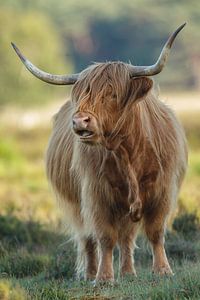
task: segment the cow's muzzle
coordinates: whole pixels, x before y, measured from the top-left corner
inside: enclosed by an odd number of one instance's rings
[[[72,123],[74,132],[79,136],[80,140],[85,141],[86,141],[90,140],[94,138],[97,132],[98,127],[97,126],[97,122],[94,116],[89,113],[85,112],[77,112],[79,113],[75,113],[72,119]]]

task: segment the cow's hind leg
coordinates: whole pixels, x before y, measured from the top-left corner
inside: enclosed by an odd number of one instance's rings
[[[151,211],[147,211],[147,212],[144,216],[144,224],[146,235],[150,242],[152,247],[153,257],[153,272],[158,274],[161,275],[169,274],[173,274],[168,261],[165,250],[164,245],[164,237],[166,218],[168,214],[168,209],[161,207],[160,206],[159,211],[156,209]]]
[[[78,249],[78,260],[77,266],[78,268],[77,273],[80,273],[82,265],[83,263],[84,279],[87,280],[93,280],[96,278],[98,262],[97,257],[97,244],[96,240],[92,237],[83,237],[85,238],[81,238],[78,243],[79,244]]]
[[[114,281],[113,259],[113,250],[116,244],[117,240],[117,232],[114,230],[106,231],[100,233],[98,240],[99,244],[99,264],[96,279],[97,282],[106,282],[110,281],[110,282]]]
[[[135,241],[137,234],[138,227],[138,223],[134,223],[131,221],[126,220],[126,224],[122,224],[122,225],[119,231],[119,236],[118,241],[120,253],[120,276],[124,276],[128,274],[136,275],[136,272],[134,266],[134,261],[133,254],[135,245]]]

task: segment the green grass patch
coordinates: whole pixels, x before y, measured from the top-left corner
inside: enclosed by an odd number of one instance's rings
[[[59,299],[151,299],[197,299],[200,291],[200,239],[199,222],[196,216],[184,214],[175,219],[172,227],[172,231],[168,232],[166,238],[166,249],[172,266],[175,273],[173,277],[169,276],[159,277],[152,274],[151,270],[152,258],[149,246],[144,238],[140,235],[137,241],[138,248],[136,249],[135,260],[138,277],[134,277],[130,276],[123,279],[119,277],[117,268],[119,255],[118,250],[115,251],[115,267],[116,281],[113,286],[95,286],[91,283],[76,280],[74,275],[75,273],[75,267],[76,253],[72,242],[68,241],[65,235],[52,231],[46,226],[31,220],[29,223],[22,221],[15,216],[9,215],[0,216],[0,235],[1,239],[0,254],[0,283],[2,283],[2,290],[5,295],[4,299],[19,299],[17,298],[11,298],[16,287],[19,291],[20,299],[36,299],[40,300]]]
[[[15,248],[19,247],[19,245],[25,247],[29,250],[30,249],[34,249],[34,247],[38,247],[42,245],[47,246],[54,242],[58,242],[59,235],[52,231],[47,230],[47,227],[37,222],[31,221],[22,221],[15,216],[10,214],[8,215],[0,215],[0,238],[1,242],[7,245],[10,247]]]
[[[20,285],[27,293],[31,299],[41,299],[45,300],[54,299],[88,299],[98,300],[107,299],[114,299],[118,300],[123,299],[150,299],[154,300],[173,299],[199,299],[200,291],[199,271],[200,263],[196,264],[191,264],[186,261],[183,266],[175,268],[175,275],[171,277],[159,277],[151,274],[149,270],[145,269],[140,269],[137,277],[118,279],[113,285],[95,286],[91,283],[83,282],[73,282],[65,279],[57,280],[45,280],[38,277],[32,280],[28,280],[24,279],[20,281]]]
[[[49,257],[44,255],[30,254],[25,251],[18,251],[15,253],[8,253],[10,254],[6,256],[4,255],[0,260],[0,274],[5,277],[11,277],[20,278],[30,276],[34,276],[40,273],[45,271],[49,264]]]

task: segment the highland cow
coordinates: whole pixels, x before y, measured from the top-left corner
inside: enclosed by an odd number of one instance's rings
[[[114,281],[113,262],[113,248],[118,245],[120,253],[120,272],[122,276],[126,274],[136,274],[133,262],[133,252],[138,229],[142,227],[151,244],[153,255],[153,272],[160,274],[173,274],[166,256],[164,245],[164,234],[167,220],[177,198],[187,165],[187,150],[184,133],[172,110],[158,99],[151,76],[160,72],[164,66],[171,46],[176,36],[184,25],[182,25],[171,35],[164,47],[158,60],[154,65],[139,67],[120,62],[95,63],[79,74],[67,75],[51,75],[40,70],[36,67],[22,55],[17,47],[13,45],[18,55],[29,70],[37,77],[49,83],[56,84],[74,84],[70,100],[66,102],[54,118],[54,125],[47,152],[46,163],[48,178],[64,211],[65,220],[78,245],[78,256],[84,262],[84,275],[85,279],[101,281]]]

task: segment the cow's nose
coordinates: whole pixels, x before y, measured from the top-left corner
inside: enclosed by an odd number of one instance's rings
[[[73,128],[77,130],[86,129],[88,126],[90,121],[90,117],[88,116],[81,116],[83,117],[79,116],[74,116],[72,121],[73,123]]]

